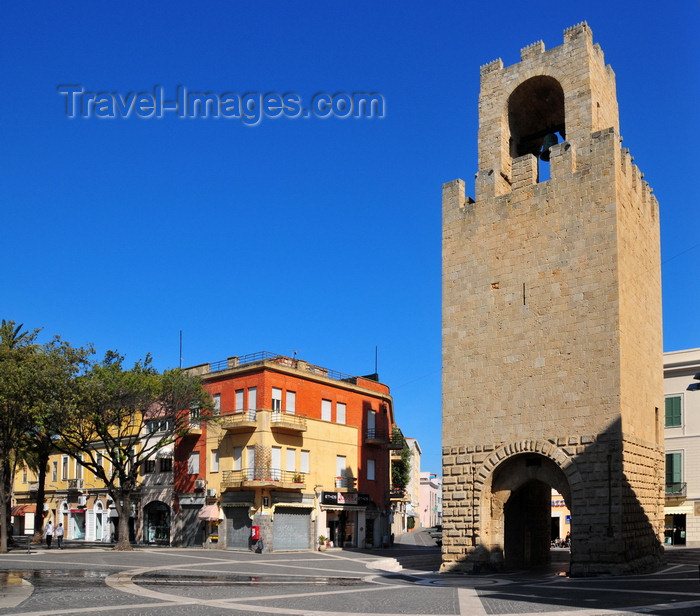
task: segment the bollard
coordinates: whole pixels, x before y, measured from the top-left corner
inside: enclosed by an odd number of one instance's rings
[[[27,535],[27,553],[29,554],[31,553],[30,548],[31,540],[31,536],[29,535]]]

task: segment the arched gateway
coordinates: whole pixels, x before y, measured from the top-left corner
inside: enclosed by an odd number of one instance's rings
[[[520,63],[504,68],[500,59],[482,67],[476,200],[466,197],[464,181],[456,180],[443,186],[443,570],[472,569],[477,562],[499,568],[523,568],[549,561],[551,489],[561,493],[571,513],[572,575],[654,570],[662,562],[663,502],[663,387],[658,203],[620,140],[614,75],[585,22],[564,31],[564,45],[545,51],[542,41],[522,49]]]
[[[474,481],[474,500],[481,510],[476,518],[481,521],[479,530],[482,550],[478,557],[498,569],[504,566],[509,568],[538,566],[549,562],[551,494],[553,488],[560,494],[571,509],[571,485],[579,485],[580,481],[575,462],[561,449],[547,442],[529,441],[519,441],[502,447],[486,458],[480,469],[475,469],[475,474],[487,479],[482,482]]]

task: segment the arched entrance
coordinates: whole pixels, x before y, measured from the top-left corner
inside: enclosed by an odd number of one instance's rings
[[[492,549],[502,548],[504,566],[508,569],[537,567],[549,563],[551,539],[551,499],[552,487],[561,494],[569,507],[571,502],[569,482],[563,470],[551,458],[535,453],[522,453],[506,459],[494,469],[491,478],[491,498],[483,502],[484,507],[488,506],[486,521]]]
[[[170,509],[168,505],[160,501],[153,501],[144,507],[144,541],[150,544],[169,545],[170,541]]]

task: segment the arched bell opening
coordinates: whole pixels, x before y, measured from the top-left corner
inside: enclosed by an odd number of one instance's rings
[[[503,554],[503,564],[506,569],[535,568],[550,563],[551,531],[551,500],[552,488],[560,493],[570,508],[570,488],[565,472],[548,457],[533,453],[515,455],[506,460],[495,469],[492,475],[490,498],[489,525],[491,547],[500,546]]]
[[[538,158],[538,182],[549,178],[549,149],[566,138],[564,91],[557,80],[548,76],[538,76],[529,79],[518,86],[511,94],[508,101],[508,121],[510,133],[509,141],[511,158],[532,154]]]

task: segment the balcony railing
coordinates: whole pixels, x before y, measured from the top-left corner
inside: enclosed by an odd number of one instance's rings
[[[305,417],[300,415],[278,412],[271,412],[271,428],[275,430],[291,432],[305,432],[307,429],[307,421]]]
[[[354,489],[357,479],[354,477],[350,477],[340,476],[335,478],[335,489]]]
[[[684,482],[677,482],[673,483],[667,483],[665,489],[665,494],[667,498],[677,498],[686,496],[686,490],[687,484]]]
[[[404,499],[406,496],[406,492],[405,488],[391,488],[390,491],[390,499],[398,500],[400,499]]]
[[[257,415],[255,410],[249,410],[245,411],[241,410],[230,414],[221,415],[219,418],[219,425],[226,430],[233,431],[255,429],[257,425],[256,420]]]
[[[73,490],[82,489],[84,484],[84,483],[83,479],[68,479],[67,481],[67,485],[69,490]]]
[[[381,444],[388,444],[390,441],[389,436],[387,431],[374,428],[367,428],[365,435],[365,444],[372,444],[376,445]]]
[[[310,372],[324,376],[331,379],[353,383],[356,383],[357,377],[311,364],[297,359],[278,354],[263,351],[251,354],[228,358],[229,359],[209,363],[204,365],[205,372],[213,373],[265,361],[269,361],[293,368],[304,366],[304,369]]]
[[[251,484],[258,485],[274,485],[289,484],[289,487],[296,487],[303,488],[306,481],[306,473],[302,473],[294,471],[289,471],[268,467],[253,467],[239,470],[231,470],[223,471],[221,479],[221,486],[223,489]]]
[[[405,437],[402,432],[398,427],[394,427],[389,444],[389,449],[402,450],[406,445]]]

